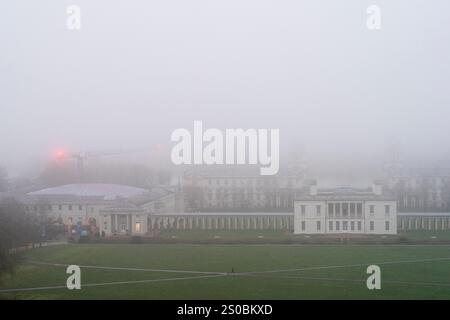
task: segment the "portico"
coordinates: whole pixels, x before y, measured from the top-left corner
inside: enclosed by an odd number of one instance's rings
[[[100,233],[107,236],[112,235],[136,235],[145,234],[147,231],[147,216],[142,208],[130,203],[125,203],[100,210]]]

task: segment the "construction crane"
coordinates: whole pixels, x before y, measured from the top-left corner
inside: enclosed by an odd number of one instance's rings
[[[161,154],[167,147],[163,144],[156,144],[152,146],[147,148],[140,148],[124,150],[99,151],[77,152],[66,151],[61,149],[57,150],[54,154],[54,158],[59,162],[61,162],[72,159],[75,159],[77,163],[77,168],[79,172],[80,176],[83,176],[85,164],[86,161],[90,158],[118,155],[146,152],[151,152],[157,154]]]

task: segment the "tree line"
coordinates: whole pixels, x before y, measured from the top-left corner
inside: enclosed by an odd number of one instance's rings
[[[12,273],[18,260],[20,250],[17,250],[21,247],[32,244],[33,246],[41,240],[41,229],[38,216],[28,213],[27,213],[19,203],[12,199],[4,199],[0,203],[0,277],[6,273]]]

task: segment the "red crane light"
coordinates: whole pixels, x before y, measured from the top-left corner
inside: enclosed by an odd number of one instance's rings
[[[54,154],[55,159],[58,160],[62,160],[66,158],[66,156],[67,156],[65,151],[63,150],[57,150]]]

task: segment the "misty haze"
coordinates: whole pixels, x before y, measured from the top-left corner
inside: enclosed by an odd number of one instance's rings
[[[403,0],[227,0],[36,1],[14,0],[0,3],[0,299],[374,299],[450,299],[449,247],[450,243],[450,1]],[[183,306],[177,315],[207,311]]]
[[[1,164],[13,176],[38,176],[57,148],[73,151],[99,151],[117,149],[149,148],[158,143],[170,146],[170,135],[173,129],[192,126],[193,120],[201,120],[210,128],[280,128],[282,150],[298,151],[316,177],[351,180],[350,168],[358,170],[357,177],[373,178],[391,155],[387,150],[394,142],[402,161],[415,166],[433,166],[445,164],[449,157],[446,145],[450,130],[448,124],[450,94],[446,88],[450,75],[448,60],[450,56],[448,18],[450,7],[446,1],[435,1],[432,8],[418,1],[384,1],[385,13],[381,32],[369,32],[365,26],[367,4],[356,1],[286,1],[280,4],[270,1],[245,1],[209,2],[196,0],[163,2],[133,1],[133,5],[83,1],[79,3],[83,10],[82,28],[78,31],[67,31],[63,4],[55,5],[48,1],[33,3],[19,1],[1,4],[2,17],[1,68]],[[102,162],[114,161],[104,156]]]

